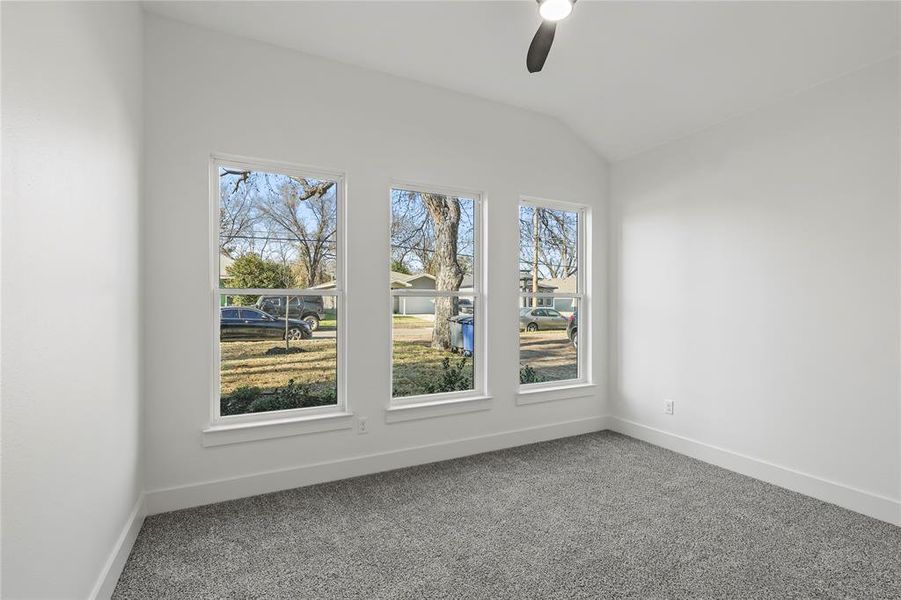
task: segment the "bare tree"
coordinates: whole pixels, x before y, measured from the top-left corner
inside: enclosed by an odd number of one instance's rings
[[[565,278],[575,274],[577,266],[577,217],[575,213],[562,211],[541,209],[539,213],[539,229],[542,242],[538,248],[538,258],[550,278]]]
[[[335,183],[325,182],[310,184],[307,180],[292,179],[289,184],[282,185],[277,194],[271,196],[260,207],[261,214],[265,216],[275,228],[295,240],[298,253],[297,269],[300,285],[306,287],[323,283],[328,276],[328,267],[336,257],[336,235],[337,219],[336,202],[324,196]],[[301,214],[301,202],[306,204],[307,214]]]
[[[577,274],[577,228],[578,216],[573,212],[534,207],[520,214],[520,271],[528,271],[531,280],[530,291],[534,294],[539,293],[539,282],[541,278],[565,278]],[[531,302],[534,307],[538,305],[537,297],[533,296]]]
[[[337,208],[334,199],[326,196],[335,184],[331,181],[323,181],[240,170],[222,169],[219,174],[223,209],[220,216],[220,243],[225,251],[234,252],[235,240],[244,240],[240,245],[261,255],[270,255],[293,268],[301,285],[312,286],[324,281],[336,257]]]
[[[253,229],[252,203],[247,186],[241,186],[239,181],[233,187],[229,181],[222,180],[220,174],[220,203],[219,226],[219,240],[220,252],[232,258],[236,258],[242,252],[238,251],[246,244],[246,238],[252,237]]]
[[[412,272],[424,272],[435,276],[435,267],[433,259],[435,236],[430,215],[424,203],[419,201],[419,193],[405,190],[394,190],[392,198],[392,219],[391,223],[392,261],[402,265]]]

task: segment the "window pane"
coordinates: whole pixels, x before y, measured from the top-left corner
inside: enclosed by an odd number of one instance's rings
[[[520,384],[526,384],[579,379],[578,340],[578,300],[574,298],[540,298],[524,295],[520,300]],[[546,301],[548,308],[535,308],[540,301]]]
[[[420,289],[473,292],[475,240],[475,201],[471,198],[424,193],[400,189],[391,189],[392,216],[391,229],[391,289]]]
[[[578,282],[578,248],[579,212],[536,207],[529,205],[520,205],[520,241],[519,264],[520,291],[524,293],[576,293],[580,291],[577,286]]]
[[[474,390],[475,330],[474,316],[475,300],[470,297],[443,297],[397,296],[393,298],[394,310],[392,331],[393,345],[393,396],[399,397],[470,390]]]
[[[337,222],[337,185],[335,181],[296,177],[277,173],[221,167],[219,173],[220,208],[219,220],[220,286],[231,288],[302,288],[334,284],[336,274]]]
[[[337,405],[337,300],[335,296],[317,297],[317,304],[299,303],[302,309],[295,313],[294,307],[286,320],[283,310],[274,314],[264,310],[263,297],[244,295],[222,296],[220,300],[220,406],[221,416],[330,405]]]

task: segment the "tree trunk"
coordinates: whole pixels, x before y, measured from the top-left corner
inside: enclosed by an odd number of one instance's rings
[[[433,223],[435,238],[434,264],[436,281],[436,290],[447,291],[458,291],[463,278],[463,271],[459,265],[457,253],[458,232],[461,213],[459,199],[433,194],[422,194],[423,201],[428,210]],[[457,298],[445,297],[436,297],[435,302],[435,319],[433,329],[432,348],[446,350],[450,348],[450,327],[448,319],[456,314]]]

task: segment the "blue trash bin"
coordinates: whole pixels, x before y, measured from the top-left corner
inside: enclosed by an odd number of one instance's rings
[[[469,315],[458,317],[458,322],[461,326],[462,330],[463,352],[464,356],[472,356],[474,352],[474,317]]]

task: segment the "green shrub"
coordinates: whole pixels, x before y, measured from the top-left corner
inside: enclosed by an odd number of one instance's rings
[[[235,415],[249,413],[333,405],[337,403],[337,395],[335,386],[316,389],[307,384],[299,384],[290,379],[287,385],[265,394],[257,387],[242,387],[220,399],[220,412],[222,416]]]
[[[546,381],[546,378],[536,373],[536,371],[529,365],[522,365],[520,368],[519,378],[521,384],[538,383]]]
[[[289,410],[299,407],[293,398],[289,398],[272,395],[266,395],[257,399],[250,404],[248,412],[265,412],[279,410]]]
[[[262,393],[261,389],[257,387],[240,387],[235,390],[229,395],[221,398],[220,403],[220,412],[222,416],[241,414],[249,412],[251,404],[259,398]]]
[[[275,261],[264,259],[255,253],[246,253],[236,259],[226,267],[226,272],[229,277],[228,287],[239,288],[289,288],[294,287],[294,277],[289,266]],[[246,295],[237,295],[230,298],[232,304],[250,306],[256,303],[258,296]]]
[[[465,357],[460,360],[456,365],[451,365],[450,358],[446,357],[442,360],[442,374],[437,380],[426,383],[425,387],[426,393],[438,393],[468,390],[472,388],[472,377],[470,373],[465,370],[467,361]]]

